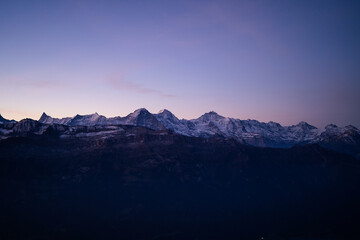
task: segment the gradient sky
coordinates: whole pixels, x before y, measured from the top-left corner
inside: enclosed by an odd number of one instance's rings
[[[38,119],[43,111],[55,118],[97,112],[108,117],[125,115],[143,106],[153,113],[166,108],[180,118],[196,118],[206,112],[213,110],[224,116],[265,121],[275,121],[285,125],[291,125],[303,120],[318,127],[333,123],[341,126],[351,124],[360,128],[360,6],[359,1],[202,1],[75,1],[10,1],[0,0],[0,113],[6,118],[19,120],[26,117]]]

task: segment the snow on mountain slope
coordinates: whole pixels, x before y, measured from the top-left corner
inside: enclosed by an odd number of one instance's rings
[[[325,131],[320,134],[318,141],[323,142],[341,141],[346,142],[350,144],[355,144],[360,143],[359,140],[360,130],[355,127],[351,125],[350,125],[343,127],[339,127],[333,124],[330,124],[325,127]]]
[[[165,109],[160,111],[158,112],[160,113],[154,114],[154,116],[166,129],[169,129],[175,132],[176,133],[188,136],[192,136],[191,132],[189,128],[186,124],[186,122],[180,120],[168,110]]]
[[[157,119],[154,115],[149,112],[144,108],[141,108],[128,115],[124,118],[124,124],[128,125],[141,126],[146,127],[157,130],[161,130],[165,129],[164,125],[159,121]]]
[[[212,111],[204,114],[197,119],[187,120],[184,119],[180,120],[169,111],[165,109],[156,114],[152,114],[143,107],[124,117],[107,118],[96,113],[88,115],[77,115],[73,118],[65,118],[59,119],[50,117],[44,113],[38,122],[49,124],[61,124],[73,126],[80,125],[84,126],[105,125],[130,125],[147,127],[155,130],[168,129],[182,135],[200,137],[208,137],[217,135],[229,138],[234,138],[240,141],[255,145],[254,138],[257,144],[260,142],[264,142],[275,141],[276,143],[281,141],[290,144],[302,142],[309,142],[318,137],[318,129],[304,122],[301,122],[295,126],[284,127],[277,123],[273,122],[265,123],[254,120],[242,120],[224,117]]]
[[[60,119],[56,118],[53,118],[49,116],[44,112],[41,117],[40,116],[39,122],[46,124],[60,124],[65,125],[69,124],[69,122],[73,119],[69,117],[68,117]]]
[[[106,125],[107,123],[107,118],[103,116],[98,114],[99,113],[93,113],[95,114],[83,115],[76,115],[73,119],[72,117],[71,121],[67,124],[71,126],[81,125],[85,126],[102,125]]]
[[[186,126],[191,126],[191,129],[187,129],[188,135],[195,136],[206,137],[211,136],[216,134],[222,136],[230,138],[234,138],[240,141],[244,141],[250,144],[254,144],[254,139],[257,142],[264,142],[264,145],[269,145],[270,140],[277,142],[273,146],[277,146],[280,141],[286,144],[292,144],[306,141],[310,141],[318,135],[318,129],[304,122],[302,122],[297,125],[286,127],[284,127],[277,123],[273,122],[265,123],[254,120],[242,120],[224,117],[214,112],[208,112],[197,119],[187,120],[190,124],[183,124]],[[266,141],[269,144],[265,144]]]
[[[303,121],[299,123],[299,124],[287,127],[286,128],[288,135],[288,139],[291,139],[292,141],[305,142],[309,142],[317,138],[320,132],[317,128]]]
[[[59,119],[57,118],[53,118],[49,116],[45,113],[43,113],[39,120],[39,122],[46,124],[59,124],[73,126],[78,126],[76,125],[83,126],[106,125],[108,125],[112,124],[108,122],[113,119],[108,119],[104,116],[100,115],[97,113],[86,115],[81,115],[77,114],[75,117],[71,118],[72,117],[67,117]]]
[[[16,123],[12,128],[12,132],[16,134],[25,135],[29,133],[33,133],[39,135],[40,135],[51,125],[46,125],[34,120],[30,119],[24,119],[19,122]]]
[[[196,119],[189,120],[179,119],[168,110],[165,109],[156,114],[152,114],[144,108],[140,108],[125,117],[119,117],[107,118],[96,113],[88,115],[77,115],[72,118],[61,118],[63,119],[52,118],[44,113],[40,118],[39,122],[47,124],[60,124],[72,126],[119,125],[127,125],[140,126],[158,130],[168,129],[178,134],[197,137],[210,137],[216,135],[226,138],[233,138],[243,143],[258,146],[283,147],[287,147],[299,144],[334,141],[335,137],[349,142],[354,141],[353,137],[360,134],[358,129],[352,126],[348,126],[344,128],[340,128],[335,125],[328,125],[323,133],[322,133],[315,127],[305,122],[301,122],[295,125],[289,126],[283,126],[275,122],[270,122],[266,123],[255,120],[243,120],[232,118],[224,117],[212,111],[204,114]]]
[[[222,136],[229,137],[229,133],[227,130],[228,123],[227,122],[228,119],[225,118],[212,111],[213,112],[206,113],[196,119],[190,120],[193,124],[194,128],[192,132],[194,136],[206,137],[209,136],[217,134]]]
[[[305,122],[301,122],[296,125],[286,127],[282,126],[278,123],[273,122],[265,123],[254,120],[242,120],[224,117],[212,111],[207,113],[196,119],[188,120],[180,120],[174,116],[169,110],[164,110],[154,115],[166,128],[183,135],[199,137],[209,137],[215,135],[236,139],[241,142],[253,145],[264,146],[290,146],[299,143],[303,143],[310,142],[318,137],[319,131],[316,127],[312,126]]]
[[[339,127],[333,124],[325,126],[325,131],[320,134],[318,138],[313,142],[315,142],[324,147],[327,148],[342,152],[347,153],[354,156],[360,160],[360,130],[355,127],[350,125],[345,127]]]
[[[69,117],[60,119],[51,117],[43,113],[38,122],[31,119],[24,119],[19,122],[7,120],[0,116],[0,140],[6,139],[12,137],[34,135],[51,134],[51,132],[64,132],[62,137],[99,137],[104,138],[118,135],[121,131],[122,125],[140,126],[156,130],[169,130],[181,135],[206,138],[216,135],[225,138],[231,138],[236,140],[241,143],[255,146],[268,147],[291,147],[297,144],[315,143],[327,148],[350,154],[360,159],[360,130],[353,126],[339,127],[332,124],[326,126],[325,131],[321,132],[315,127],[305,122],[301,122],[295,125],[289,126],[283,126],[275,122],[270,122],[266,123],[255,120],[243,120],[232,118],[224,117],[212,111],[204,114],[196,119],[189,120],[179,119],[169,111],[165,109],[156,114],[152,114],[142,107],[125,117],[119,117],[107,118],[96,113],[87,115],[77,115],[73,118]]]

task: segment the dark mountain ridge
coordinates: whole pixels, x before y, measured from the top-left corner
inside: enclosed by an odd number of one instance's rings
[[[14,130],[15,135],[0,141],[1,222],[3,229],[0,233],[1,239],[62,239],[66,238],[109,239],[302,239],[346,239],[358,236],[359,213],[360,162],[351,156],[325,149],[315,144],[302,146],[298,145],[287,149],[273,148],[262,148],[240,144],[237,140],[217,135],[203,138],[180,135],[168,130],[155,130],[143,127],[127,125],[97,126],[71,126],[56,124],[50,125],[27,119],[7,128]]]

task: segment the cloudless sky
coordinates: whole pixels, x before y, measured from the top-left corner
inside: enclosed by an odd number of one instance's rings
[[[275,121],[285,125],[291,125],[303,120],[320,128],[329,123],[360,126],[360,1],[259,1],[255,0],[243,1],[135,1],[34,1],[0,0],[0,112],[4,118],[20,120],[27,117],[38,119],[43,111],[55,118],[97,112],[108,117],[128,114],[138,108],[145,107],[152,113],[167,108],[180,118],[192,119],[212,110],[224,116],[265,121]]]

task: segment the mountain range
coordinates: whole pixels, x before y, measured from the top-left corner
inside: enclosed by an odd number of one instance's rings
[[[204,114],[196,119],[189,120],[183,119],[179,119],[168,110],[162,110],[156,114],[152,114],[143,107],[124,117],[116,116],[118,117],[107,118],[97,113],[86,115],[77,115],[73,117],[57,118],[53,118],[44,113],[36,123],[29,123],[30,119],[26,119],[19,122],[5,119],[0,115],[0,140],[21,133],[21,131],[28,131],[37,125],[37,130],[33,132],[39,134],[45,131],[48,126],[61,125],[69,127],[83,126],[90,127],[98,127],[124,125],[129,125],[149,128],[155,130],[169,130],[177,134],[193,137],[207,138],[216,136],[229,139],[234,139],[240,143],[248,145],[263,147],[278,147],[283,148],[291,147],[297,144],[312,144],[316,143],[328,148],[351,154],[357,158],[360,158],[360,130],[351,125],[343,127],[339,127],[333,124],[326,125],[324,132],[303,121],[295,125],[289,126],[282,126],[281,124],[271,121],[266,123],[255,120],[243,120],[232,118],[222,116],[212,111]],[[108,131],[102,133],[106,135]]]
[[[355,239],[359,236],[360,194],[360,161],[349,155],[323,148],[317,144],[298,145],[288,148],[268,148],[245,145],[236,140],[216,135],[204,138],[179,135],[170,130],[155,130],[140,126],[116,125],[73,126],[57,124],[45,124],[28,118],[17,123],[8,123],[0,129],[13,132],[0,142],[0,223],[2,227],[0,239],[132,239],[136,240],[167,239],[197,239],[201,240],[216,239],[248,239],[285,240]]]
[[[214,112],[206,113],[197,119],[189,120],[179,119],[166,109],[154,115],[144,109],[140,109],[124,117],[107,118],[98,114],[78,115],[70,118],[56,119],[44,114],[39,120],[25,119],[17,122],[0,117],[0,224],[2,228],[0,239],[180,239],[262,239],[273,240],[288,239],[292,240],[307,239],[355,239],[359,236],[360,192],[359,130],[351,126],[341,128],[330,124],[322,131],[304,122],[291,126],[283,126],[274,122],[264,123],[254,120],[244,120],[222,117]]]

